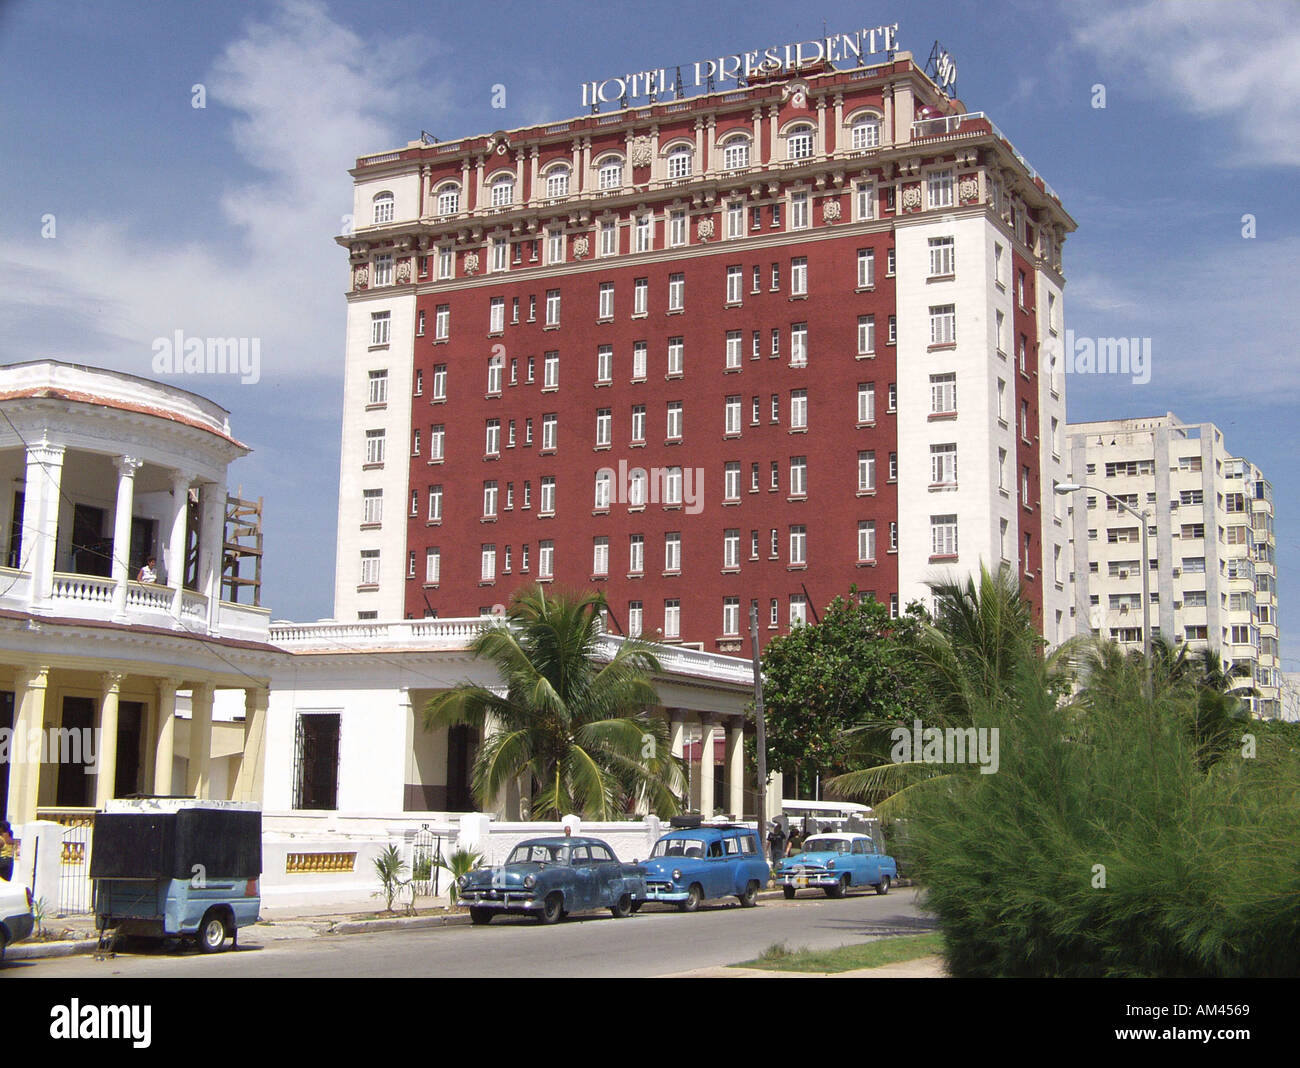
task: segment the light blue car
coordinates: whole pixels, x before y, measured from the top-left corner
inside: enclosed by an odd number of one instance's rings
[[[773,873],[774,882],[781,884],[785,898],[792,899],[801,888],[821,888],[830,898],[843,898],[850,888],[868,886],[874,888],[877,894],[886,894],[898,874],[895,859],[881,852],[877,843],[869,835],[854,833],[823,833],[806,838],[800,853],[781,859]]]
[[[735,896],[743,907],[754,907],[760,890],[768,883],[770,871],[759,845],[756,833],[752,828],[734,824],[713,824],[675,830],[659,839],[645,863],[647,900],[675,904],[680,911],[694,912],[704,900]]]

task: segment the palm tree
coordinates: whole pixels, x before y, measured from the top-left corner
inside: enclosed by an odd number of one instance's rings
[[[665,816],[677,813],[684,779],[679,762],[671,755],[665,722],[649,713],[659,701],[648,674],[661,668],[650,643],[625,638],[608,662],[597,660],[603,594],[548,595],[539,585],[516,594],[504,622],[487,625],[470,646],[475,655],[494,662],[505,684],[504,692],[467,682],[435,696],[424,709],[427,730],[467,724],[486,732],[473,767],[472,788],[477,802],[487,809],[510,783],[531,783],[531,818],[558,817],[573,812],[594,819],[610,819],[638,805]]]

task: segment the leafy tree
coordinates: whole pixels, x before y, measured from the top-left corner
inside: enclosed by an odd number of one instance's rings
[[[819,624],[794,627],[788,635],[772,639],[763,656],[766,729],[770,766],[798,779],[800,787],[807,787],[818,774],[824,778],[845,771],[855,747],[863,744],[860,735],[868,724],[909,722],[921,705],[914,651],[921,625],[919,609],[911,609],[900,619],[891,619],[887,607],[873,600],[858,601],[854,587],[847,598],[839,596],[827,607]]]
[[[503,623],[487,626],[470,645],[473,654],[494,662],[504,683],[504,692],[467,682],[433,697],[424,710],[427,730],[467,723],[486,732],[472,772],[472,789],[479,804],[487,809],[509,784],[521,781],[532,788],[530,815],[534,820],[574,812],[596,820],[613,818],[639,803],[664,816],[677,813],[684,779],[679,762],[671,756],[666,723],[649,712],[659,702],[649,675],[660,667],[651,644],[626,638],[608,662],[597,659],[603,594],[548,595],[540,585],[518,591]]]

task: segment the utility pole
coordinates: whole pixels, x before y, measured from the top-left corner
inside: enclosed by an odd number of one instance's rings
[[[750,604],[750,623],[755,699],[756,742],[757,828],[759,849],[766,855],[767,849],[765,828],[767,779],[766,743],[762,677],[758,635],[757,604]]]

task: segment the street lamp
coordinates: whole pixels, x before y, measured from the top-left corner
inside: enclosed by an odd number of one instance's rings
[[[1141,526],[1141,558],[1140,562],[1142,585],[1142,632],[1144,671],[1147,699],[1152,696],[1150,608],[1148,530],[1149,512],[1139,512],[1121,499],[1102,489],[1091,485],[1071,483],[1059,483],[1054,486],[1055,493],[1063,496],[1086,489],[1099,494],[1114,502],[1120,509],[1139,519]]]

